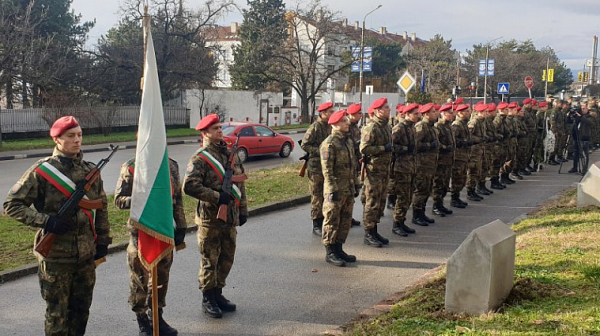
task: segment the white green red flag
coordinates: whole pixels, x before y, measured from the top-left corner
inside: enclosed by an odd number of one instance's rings
[[[134,174],[130,215],[130,223],[138,229],[138,251],[142,264],[149,269],[155,265],[165,256],[172,252],[174,241],[174,226],[172,198],[169,167],[164,119],[160,87],[153,42],[150,30],[150,20],[144,20],[144,31],[147,41],[144,69],[143,88],[139,121]]]

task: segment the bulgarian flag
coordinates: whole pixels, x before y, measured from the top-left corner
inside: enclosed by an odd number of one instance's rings
[[[130,223],[139,230],[138,237],[138,251],[141,261],[147,269],[151,269],[165,256],[172,252],[174,241],[174,222],[170,176],[162,101],[153,42],[150,30],[150,20],[144,20],[144,31],[147,41],[144,69],[143,86],[138,132],[130,215]]]

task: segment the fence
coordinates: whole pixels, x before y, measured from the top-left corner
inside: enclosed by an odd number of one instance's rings
[[[83,129],[95,129],[99,130],[103,133],[108,134],[114,128],[124,128],[138,125],[140,106],[115,106],[113,107],[58,108],[5,109],[0,110],[0,129],[2,134],[47,132],[54,121],[58,118],[65,115],[72,115],[76,117]],[[165,126],[189,126],[189,111],[184,107],[164,106]]]

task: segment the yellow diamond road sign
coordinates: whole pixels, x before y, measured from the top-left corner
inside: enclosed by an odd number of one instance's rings
[[[407,71],[400,77],[400,78],[397,83],[397,84],[404,92],[406,94],[415,86],[416,82],[415,78]]]

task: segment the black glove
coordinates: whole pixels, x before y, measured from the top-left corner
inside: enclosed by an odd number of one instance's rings
[[[247,216],[241,215],[239,217],[239,224],[237,225],[241,226],[244,225],[247,221]]]
[[[469,139],[468,141],[467,139],[467,144],[468,146],[472,146],[474,144],[473,140]]]
[[[108,254],[108,246],[106,245],[96,245],[96,253],[94,257],[94,260],[96,260],[100,259],[104,257]]]
[[[386,145],[385,143],[384,150],[386,152],[391,152],[392,150],[392,145],[391,143],[387,143]]]
[[[455,148],[451,145],[447,145],[449,146],[446,146],[446,150],[449,151],[451,151]]]
[[[414,144],[410,144],[406,147],[408,147],[408,151],[409,153],[413,153],[415,148]]]
[[[329,200],[332,201],[339,201],[340,199],[339,194],[338,192],[334,192],[329,194]]]
[[[428,144],[422,143],[418,149],[418,152],[421,153],[427,151],[428,146],[426,145]]]
[[[487,136],[483,136],[482,140],[483,138],[483,142],[488,142],[489,138]]]
[[[430,143],[430,147],[431,149],[435,149],[438,145],[438,142],[435,140]]]
[[[218,204],[220,205],[225,204],[229,204],[230,198],[229,194],[225,192],[221,191],[220,193],[219,191],[219,197]]]
[[[50,216],[47,221],[46,225],[44,229],[45,232],[52,233],[59,235],[63,235],[67,233],[69,231],[74,228],[74,224],[64,221],[61,219],[55,216]]]
[[[184,241],[186,233],[186,229],[182,228],[175,228],[174,235],[174,240],[175,246],[177,246],[181,245]]]

